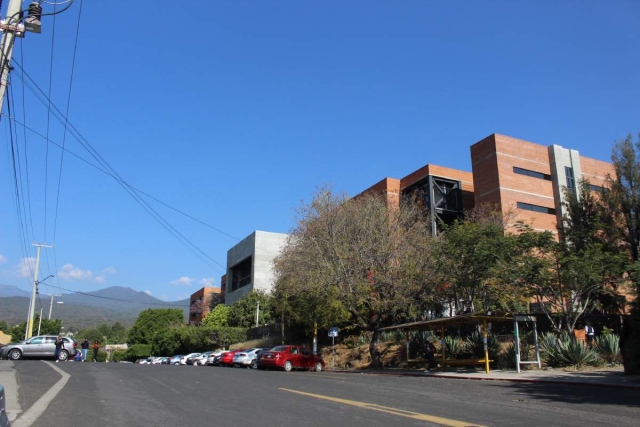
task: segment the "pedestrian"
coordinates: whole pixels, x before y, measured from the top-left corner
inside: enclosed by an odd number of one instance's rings
[[[100,343],[96,340],[95,340],[92,346],[93,352],[93,361],[96,362],[97,360],[98,352],[100,348]]]
[[[84,339],[81,344],[82,358],[83,363],[86,360],[89,347],[90,344],[87,338],[84,338]]]
[[[595,333],[595,331],[592,325],[588,322],[587,322],[585,326],[585,332],[586,342],[588,346],[592,345],[594,339]]]
[[[55,350],[54,355],[56,363],[59,362],[59,358],[61,350],[64,349],[64,342],[61,336],[59,335],[58,334],[55,344]]]
[[[436,349],[433,343],[432,342],[427,340],[426,347],[427,345],[426,352],[426,358],[428,363],[427,368],[424,372],[426,373],[430,373],[433,368],[435,367],[435,363],[434,361]]]

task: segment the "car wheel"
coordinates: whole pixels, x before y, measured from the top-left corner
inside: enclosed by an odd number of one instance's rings
[[[258,368],[258,365],[256,360],[253,360],[249,366],[250,369],[254,369]]]
[[[14,360],[18,360],[20,359],[22,355],[20,351],[17,349],[13,349],[15,350],[11,350],[8,355],[9,359]]]
[[[290,361],[286,361],[284,365],[284,369],[286,372],[290,372],[292,370],[293,366],[291,362]]]
[[[68,359],[69,355],[69,353],[65,350],[61,350],[59,354],[59,355],[58,359],[61,361],[65,361]]]

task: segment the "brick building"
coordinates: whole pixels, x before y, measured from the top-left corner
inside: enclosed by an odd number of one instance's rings
[[[433,220],[432,229],[436,234],[438,220],[448,223],[462,216],[463,211],[485,204],[495,205],[504,213],[513,212],[516,220],[523,220],[537,230],[557,232],[557,226],[562,219],[564,195],[562,191],[563,186],[579,192],[578,183],[580,179],[588,179],[592,190],[602,191],[607,174],[614,174],[613,164],[581,156],[578,151],[564,148],[555,144],[546,146],[498,134],[493,134],[471,146],[472,173],[429,164],[411,173],[402,179],[385,178],[360,194],[373,193],[385,195],[388,205],[399,205],[401,197],[413,195],[418,198],[431,213]]]
[[[476,205],[488,203],[499,207],[503,212],[512,211],[516,216],[515,220],[523,220],[537,230],[557,231],[557,226],[562,222],[564,195],[562,189],[565,187],[575,192],[579,192],[578,183],[582,178],[588,180],[593,191],[603,191],[606,175],[614,173],[613,164],[581,156],[577,150],[564,148],[556,144],[545,146],[499,134],[493,134],[471,146],[471,154]]]
[[[197,325],[201,324],[202,320],[211,310],[211,308],[215,303],[224,302],[224,288],[220,287],[203,287],[191,295],[190,300],[189,320],[189,324],[193,324]],[[224,282],[226,278],[224,275],[221,280]]]

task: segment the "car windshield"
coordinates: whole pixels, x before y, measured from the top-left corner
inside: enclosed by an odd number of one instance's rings
[[[269,351],[278,352],[286,351],[289,348],[286,346],[278,346],[273,348]]]

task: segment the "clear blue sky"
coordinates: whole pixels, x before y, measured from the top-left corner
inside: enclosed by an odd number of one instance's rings
[[[400,178],[428,163],[471,171],[469,146],[494,132],[548,145],[553,143],[579,150],[583,156],[609,161],[612,142],[640,130],[640,1],[336,1],[244,1],[184,2],[161,0],[146,2],[86,0],[83,6],[68,119],[129,184],[239,239],[257,229],[285,233],[294,225],[295,209],[325,182],[353,196],[386,176]],[[28,131],[26,144],[20,127],[16,143],[20,151],[21,181],[26,201],[26,156],[31,209],[26,206],[27,237],[18,233],[8,122],[3,116],[0,157],[0,282],[29,289],[29,279],[21,276],[19,266],[24,256],[35,256],[34,248],[21,249],[35,241],[57,244],[43,256],[41,278],[54,273],[57,277],[46,282],[66,289],[91,291],[114,285],[127,286],[167,300],[183,299],[208,281],[218,285],[223,269],[199,259],[163,229],[112,179],[68,154],[64,157],[56,223],[54,227],[61,150]],[[65,112],[80,0],[56,18],[51,99]],[[146,199],[172,225],[218,263],[226,265],[226,252],[237,241]],[[43,34],[28,34],[23,41],[24,69],[46,93],[49,89],[53,18],[43,16]],[[26,125],[46,135],[47,111],[26,88]],[[18,66],[13,72],[14,112],[22,123],[22,86]],[[86,150],[68,133],[65,148],[95,163]],[[62,145],[64,128],[51,117],[48,138]],[[21,44],[16,44],[15,57],[20,62]],[[56,289],[44,286],[43,294]]]

